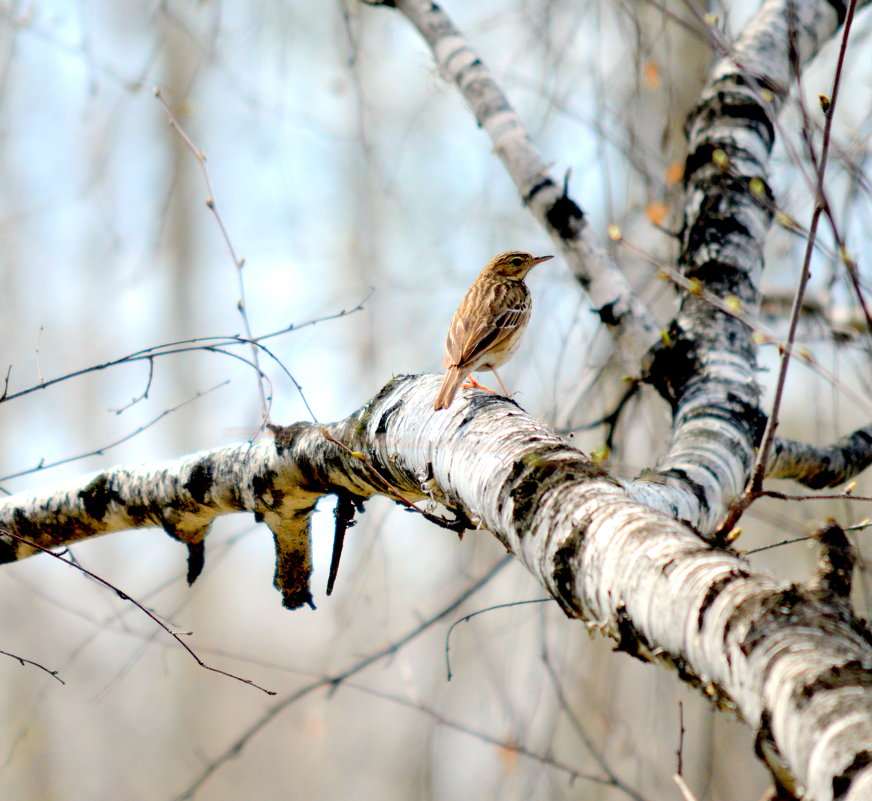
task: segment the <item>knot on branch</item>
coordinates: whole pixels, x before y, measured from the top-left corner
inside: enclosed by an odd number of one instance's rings
[[[821,546],[814,574],[807,584],[809,591],[825,597],[844,600],[850,597],[852,585],[853,571],[858,558],[855,548],[841,527],[833,520],[829,520],[814,536]]]
[[[663,332],[660,342],[653,346],[646,356],[641,380],[653,386],[670,405],[674,413],[691,377],[699,373],[700,367],[693,341],[686,336],[675,320],[667,331]]]

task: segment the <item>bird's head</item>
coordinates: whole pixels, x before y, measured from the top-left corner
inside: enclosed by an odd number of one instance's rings
[[[485,269],[493,274],[510,278],[523,279],[531,268],[540,263],[553,258],[551,255],[539,257],[535,257],[530,253],[518,251],[510,251],[499,255],[492,259]]]

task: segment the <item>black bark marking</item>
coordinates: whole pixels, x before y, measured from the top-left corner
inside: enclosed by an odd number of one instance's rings
[[[272,470],[265,470],[263,473],[253,476],[251,484],[253,493],[259,502],[264,507],[271,511],[276,511],[281,508],[285,496],[284,492],[275,488],[275,482],[278,474]]]
[[[738,161],[758,161],[747,149],[728,142],[719,141],[703,141],[687,156],[685,163],[684,185],[686,190],[692,184],[696,184],[696,189],[705,189],[711,185],[715,186],[722,181],[731,182],[736,186],[748,183],[750,179],[742,175],[730,174],[728,165]],[[722,151],[727,159],[727,166],[726,170],[715,165],[715,151]],[[704,176],[694,177],[697,172],[708,169],[708,174]]]
[[[184,489],[192,496],[194,500],[201,504],[205,504],[207,496],[211,490],[214,484],[213,469],[210,461],[202,461],[194,465],[188,478],[184,485]]]
[[[507,100],[498,89],[495,83],[490,77],[479,76],[471,79],[464,85],[464,92],[469,95],[480,99],[480,102],[474,104],[474,110],[479,127],[483,126],[484,122],[496,114],[513,111]]]
[[[7,536],[0,534],[0,564],[5,564],[13,562],[17,560],[17,542]]]
[[[808,613],[803,614],[802,605],[807,601],[797,587],[792,586],[783,590],[774,592],[763,601],[761,612],[748,628],[744,638],[739,646],[745,656],[750,656],[757,646],[764,642],[771,632],[781,627],[787,622],[797,622],[802,618],[807,617]]]
[[[748,279],[748,270],[743,266],[736,265],[713,258],[697,263],[687,260],[682,260],[686,266],[684,273],[689,278],[695,278],[705,284],[706,288],[718,295],[737,294],[737,288],[746,286]],[[734,220],[723,225],[715,224],[709,217],[704,224],[696,225],[690,235],[687,247],[693,254],[713,244],[720,249],[724,243],[723,237],[729,234],[728,228],[732,228],[735,233],[741,226],[731,224]]]
[[[624,315],[615,314],[616,302],[611,302],[604,305],[594,312],[598,315],[600,319],[605,325],[613,327],[618,325]]]
[[[106,515],[111,504],[124,505],[123,498],[112,486],[106,475],[102,474],[92,480],[78,495],[84,506],[86,512],[95,520],[102,521]]]
[[[847,12],[847,4],[842,0],[826,0],[828,2],[836,13],[838,17],[838,25],[840,26],[844,23]]]
[[[127,505],[126,513],[135,527],[143,526],[147,521],[151,519],[151,515],[147,506],[139,504]]]
[[[614,483],[618,483],[602,469],[569,451],[568,447],[561,444],[554,443],[540,446],[537,450],[524,455],[514,466],[508,480],[510,487],[509,495],[513,503],[515,521],[524,522],[540,503],[542,497],[553,488],[564,484],[577,483],[598,479]],[[570,458],[552,458],[566,453]],[[520,536],[525,536],[525,527]]]
[[[667,470],[662,470],[654,475],[655,478],[660,477],[665,478],[672,477],[682,485],[685,489],[689,490],[700,505],[705,506],[708,502],[708,497],[705,492],[705,488],[699,483],[695,481],[687,475],[687,471],[679,467],[672,467]]]
[[[739,579],[744,579],[748,577],[748,572],[733,569],[727,575],[712,584],[706,594],[705,598],[700,606],[697,621],[697,630],[699,631],[703,629],[705,615],[714,603],[718,596],[731,584]]]
[[[32,522],[27,514],[22,509],[18,508],[14,511],[13,520],[13,527],[15,533],[22,537],[32,540],[36,540],[41,534],[50,540],[60,542],[63,532],[67,531],[68,527],[62,524],[58,525],[48,525],[38,526]],[[82,525],[81,528],[84,532],[89,530],[88,526]]]
[[[625,606],[621,605],[616,611],[616,620],[618,635],[618,641],[614,650],[623,652],[645,663],[650,663],[651,644],[642,632],[636,628],[626,610]]]
[[[834,777],[832,782],[833,796],[833,801],[840,801],[846,797],[851,787],[855,775],[872,763],[872,752],[866,750],[862,750],[856,754],[851,763],[839,774]]]
[[[302,422],[298,422],[287,426],[280,426],[268,424],[267,427],[273,435],[275,442],[277,454],[282,457],[291,450],[296,440],[304,435],[310,428],[311,424]]]
[[[547,222],[559,235],[563,240],[571,240],[578,236],[584,216],[584,211],[571,199],[565,195],[558,197],[545,214]]]
[[[853,572],[858,556],[851,542],[841,527],[831,520],[813,535],[821,546],[814,574],[808,586],[811,590],[833,598],[848,599],[851,595]]]
[[[719,80],[718,85],[725,85],[731,84],[738,87],[747,86],[767,90],[780,97],[784,97],[786,94],[784,87],[776,83],[764,75],[756,75],[746,78],[745,74],[737,73],[736,72]]]
[[[668,344],[661,341],[651,348],[648,357],[648,366],[642,380],[655,387],[659,394],[669,403],[674,415],[679,399],[683,396],[689,380],[700,373],[700,367],[694,343],[673,320],[666,337]]]
[[[547,188],[555,186],[554,181],[549,177],[545,177],[534,185],[525,196],[523,200],[525,205],[528,205],[535,197],[539,192]]]
[[[379,418],[375,430],[375,436],[379,436],[386,435],[388,428],[396,414],[402,410],[403,405],[402,401],[398,401],[387,408],[386,408]]]
[[[820,489],[833,486],[845,480],[841,459],[843,458],[850,464],[857,466],[854,475],[866,469],[872,462],[872,437],[866,431],[858,430],[836,442],[833,448],[833,453],[822,453],[820,460],[820,466],[817,472],[811,477],[798,479],[805,485],[813,489]]]
[[[482,60],[477,57],[470,62],[462,67],[457,73],[455,77],[455,81],[459,85],[463,84],[467,75],[478,70],[483,64]],[[482,78],[482,80],[486,80],[486,78]]]
[[[574,577],[577,571],[576,558],[579,546],[583,538],[582,530],[575,530],[570,536],[554,553],[552,577],[554,587],[557,594],[557,601],[567,616],[571,618],[577,617],[582,608],[581,600],[575,592],[575,586]]]
[[[869,665],[864,664],[857,660],[853,660],[840,665],[832,666],[822,673],[814,680],[803,687],[797,692],[797,701],[800,709],[806,707],[817,693],[849,687],[855,687],[859,689],[869,689],[872,685],[872,672]]]

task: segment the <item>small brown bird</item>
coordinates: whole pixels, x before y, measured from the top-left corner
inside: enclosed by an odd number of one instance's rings
[[[506,362],[518,348],[524,330],[529,320],[532,306],[530,294],[524,280],[530,268],[554,256],[535,257],[525,252],[511,251],[495,257],[486,266],[463,298],[452,320],[447,337],[444,365],[447,369],[434,405],[434,410],[447,409],[463,379],[470,378],[470,386],[488,389],[477,383],[469,374],[473,371],[492,370],[506,397],[510,396],[495,368]]]

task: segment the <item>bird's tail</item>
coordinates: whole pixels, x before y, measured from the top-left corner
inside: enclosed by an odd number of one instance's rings
[[[465,378],[465,373],[457,365],[451,366],[447,369],[441,386],[436,398],[434,406],[434,410],[439,410],[447,408],[451,403],[458,388]]]

